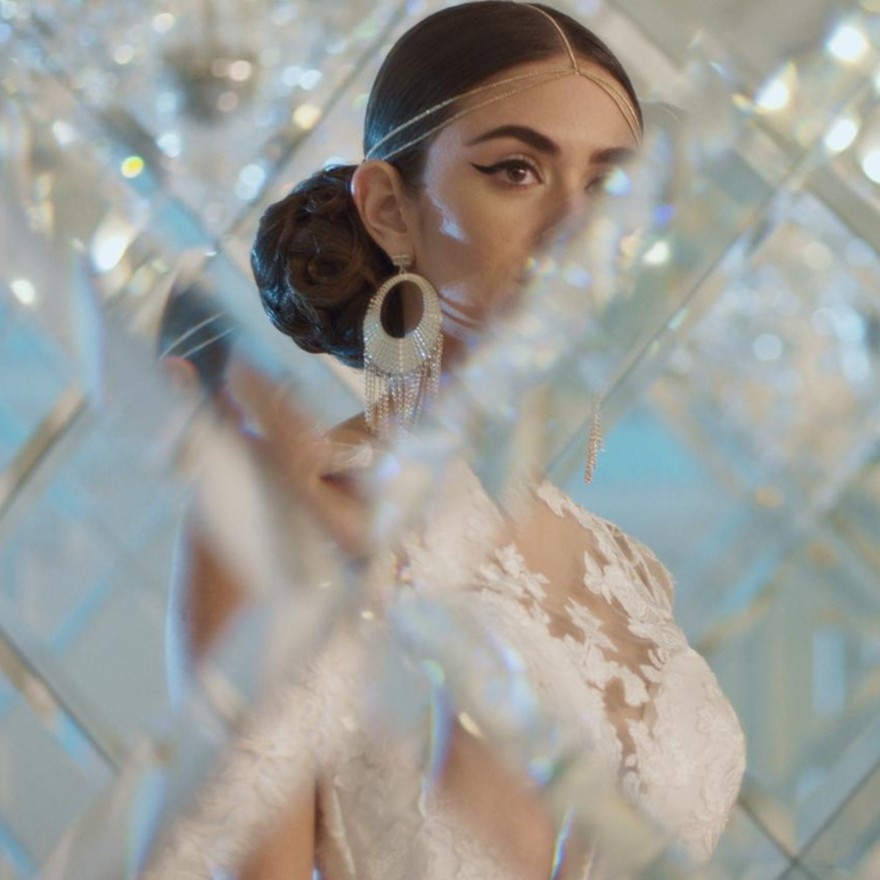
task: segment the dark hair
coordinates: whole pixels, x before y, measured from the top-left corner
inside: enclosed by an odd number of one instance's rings
[[[181,287],[174,286],[167,299],[160,318],[157,339],[158,358],[179,357],[189,361],[195,369],[202,386],[208,392],[218,391],[225,382],[225,374],[236,332],[236,327],[215,294],[203,280],[198,280]]]
[[[361,222],[349,190],[355,166],[338,166],[321,170],[297,186],[287,197],[269,207],[262,217],[250,260],[265,310],[276,327],[307,351],[332,353],[350,366],[363,365],[361,325],[371,294],[394,269],[386,254],[374,243]],[[398,40],[384,61],[375,80],[367,106],[363,147],[365,155],[392,131],[430,107],[461,94],[515,66],[560,55],[564,50],[558,32],[546,18],[528,5],[507,0],[480,0],[441,10],[419,22]],[[418,188],[431,138],[427,137],[398,154],[394,150],[443,123],[458,109],[453,104],[422,119],[382,144],[377,156],[389,155],[407,188]],[[641,111],[631,81],[618,60],[602,41],[570,16],[541,4],[535,4],[554,18],[579,56],[605,69],[622,85],[633,102],[641,123]]]

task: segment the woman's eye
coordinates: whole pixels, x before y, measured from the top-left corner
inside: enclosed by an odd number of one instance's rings
[[[508,159],[489,166],[484,166],[473,164],[474,168],[484,174],[491,176],[498,176],[506,183],[516,187],[526,186],[539,181],[538,173],[531,163],[517,159]]]
[[[586,190],[588,194],[596,194],[605,191],[610,178],[610,174],[602,174],[590,182],[587,187]]]

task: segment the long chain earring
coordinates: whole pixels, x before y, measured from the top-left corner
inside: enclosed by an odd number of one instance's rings
[[[599,452],[604,448],[602,435],[601,412],[601,402],[599,396],[594,396],[592,403],[592,409],[586,463],[584,475],[584,482],[589,485],[592,481],[596,466]]]
[[[365,415],[368,429],[382,439],[388,440],[395,425],[409,431],[438,391],[442,350],[441,322],[442,318],[437,292],[428,280],[422,276],[408,271],[412,260],[407,254],[391,258],[399,272],[384,282],[370,300],[363,323],[365,390]],[[402,337],[393,336],[386,329],[382,320],[383,307],[390,290],[403,283],[413,284],[422,294],[422,311],[418,324]]]

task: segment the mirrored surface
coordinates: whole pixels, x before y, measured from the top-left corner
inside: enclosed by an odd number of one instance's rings
[[[573,0],[558,3],[608,38],[648,101],[649,137],[629,198],[608,201],[608,222],[588,240],[563,242],[535,270],[534,290],[588,313],[571,356],[547,349],[546,433],[534,446],[573,497],[651,545],[677,578],[677,617],[717,674],[747,730],[748,768],[741,799],[707,877],[802,880],[876,876],[880,667],[880,467],[878,461],[880,338],[880,47],[876,0],[783,2]],[[235,318],[245,350],[307,404],[311,424],[326,428],[359,411],[362,376],[324,358],[307,356],[266,327],[247,264],[255,226],[266,206],[319,166],[361,159],[360,130],[368,91],[387,44],[442,2],[322,3],[271,0],[92,4],[0,1],[0,766],[0,878],[35,878],[73,827],[84,854],[97,834],[137,813],[138,842],[107,859],[135,859],[152,827],[142,782],[164,773],[162,760],[135,747],[146,739],[185,759],[219,754],[271,658],[272,607],[287,609],[275,621],[312,634],[333,617],[364,610],[340,586],[333,602],[266,606],[215,656],[210,697],[184,710],[186,734],[165,737],[176,716],[166,680],[166,609],[189,484],[170,468],[199,402],[181,399],[152,365],[158,324],[171,292],[191,291]],[[518,412],[497,404],[531,360],[493,361],[493,392],[467,409],[468,437],[503,487],[506,461],[533,439],[512,431]],[[582,485],[591,398],[603,400],[605,447],[593,485]],[[459,441],[440,432],[433,451],[441,458]],[[179,799],[201,778],[193,762]],[[527,713],[514,718],[525,749]],[[236,538],[234,515],[217,532]]]

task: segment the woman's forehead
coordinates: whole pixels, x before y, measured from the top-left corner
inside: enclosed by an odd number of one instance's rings
[[[461,107],[468,110],[460,118],[451,123],[438,139],[450,144],[467,145],[487,131],[510,126],[525,126],[536,130],[558,143],[563,150],[593,149],[597,147],[635,147],[635,139],[627,121],[617,104],[601,85],[573,71],[556,79],[528,81],[512,93],[481,106],[479,99],[471,99],[472,110],[465,101]],[[565,72],[567,59],[560,57],[513,68],[505,74],[510,76],[522,73],[551,74],[555,71]],[[612,80],[611,74],[594,64],[589,72],[597,71],[607,80]]]

